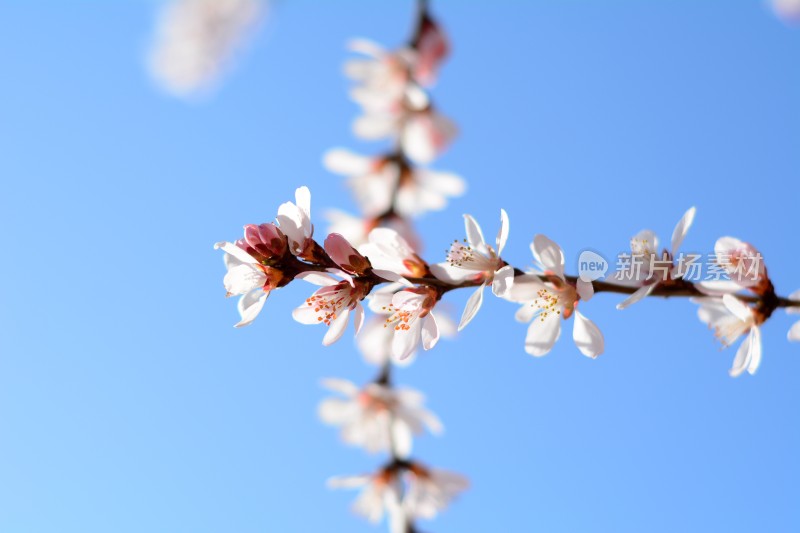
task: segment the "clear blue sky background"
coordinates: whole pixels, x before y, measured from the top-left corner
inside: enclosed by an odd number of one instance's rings
[[[222,256],[211,244],[239,236],[243,223],[268,221],[299,184],[311,186],[316,226],[323,231],[323,207],[355,208],[341,179],[321,168],[321,153],[334,145],[376,152],[380,145],[357,143],[348,129],[357,109],[347,101],[341,70],[347,38],[366,35],[391,45],[402,42],[410,25],[411,2],[284,1],[214,99],[190,105],[157,92],[141,66],[157,2],[0,0],[0,225],[5,259],[0,265],[0,533],[375,532],[347,509],[355,494],[325,489],[328,475],[366,472],[382,460],[340,445],[335,431],[316,421],[320,377],[337,376],[365,382],[374,372],[356,354],[350,334],[332,349],[321,348],[322,329],[295,324],[289,313],[311,289],[300,283],[274,295],[253,327],[234,331],[235,301],[224,299]],[[512,218],[508,259],[522,267],[531,263],[528,245],[534,233],[543,232],[564,246],[573,273],[578,252],[587,246],[609,255],[626,249],[630,235],[649,226],[667,240],[678,217],[693,204],[699,213],[684,248],[709,253],[716,238],[727,233],[758,244],[780,293],[800,289],[798,214],[800,191],[800,30],[785,26],[759,1],[439,1],[433,7],[452,37],[455,52],[434,92],[437,103],[463,128],[460,139],[435,166],[465,175],[471,189],[446,210],[421,219],[430,261],[463,231],[461,213],[472,213],[492,235],[502,206]],[[799,531],[800,493],[800,347],[785,341],[790,319],[780,312],[764,329],[764,361],[756,377],[728,378],[734,350],[721,351],[688,301],[647,301],[621,313],[613,309],[619,297],[601,294],[583,309],[605,332],[607,352],[595,362],[581,356],[567,336],[542,360],[524,353],[525,326],[513,322],[514,305],[492,299],[458,340],[442,343],[399,374],[400,382],[423,390],[448,429],[444,436],[419,439],[415,454],[425,462],[468,474],[474,488],[426,529],[436,533],[562,531]],[[448,298],[458,312],[467,294]]]

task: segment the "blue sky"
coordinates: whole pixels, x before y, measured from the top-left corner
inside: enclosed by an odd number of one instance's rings
[[[320,346],[323,331],[293,322],[290,312],[312,289],[298,283],[274,295],[254,326],[234,331],[235,303],[224,299],[222,255],[211,248],[214,241],[237,238],[244,223],[269,221],[298,185],[309,185],[319,232],[325,207],[355,209],[342,180],[321,168],[321,153],[336,145],[376,153],[382,146],[355,141],[349,129],[357,108],[347,101],[341,70],[347,38],[364,35],[394,46],[404,39],[410,25],[411,2],[284,0],[214,98],[188,104],[159,93],[142,66],[157,2],[0,1],[0,225],[7,258],[0,267],[0,531],[12,533],[375,531],[347,509],[355,494],[325,489],[327,476],[365,472],[382,460],[340,445],[335,430],[321,425],[315,416],[322,376],[367,381],[375,371],[360,360],[349,335],[330,349]],[[502,206],[512,219],[507,259],[522,268],[532,263],[528,246],[535,233],[545,233],[565,248],[570,272],[585,247],[610,255],[625,250],[632,234],[649,227],[666,239],[683,211],[694,204],[699,212],[683,248],[707,254],[721,235],[734,235],[759,247],[780,293],[800,289],[796,211],[800,190],[800,72],[797,68],[800,30],[779,22],[760,1],[434,1],[434,11],[451,35],[455,51],[433,94],[438,106],[459,123],[463,134],[434,167],[463,174],[470,187],[466,195],[418,222],[431,260],[463,231],[461,213],[472,213],[491,235]],[[800,403],[800,347],[785,341],[790,319],[780,312],[764,327],[764,360],[757,376],[727,377],[734,351],[720,349],[688,301],[648,300],[620,313],[613,308],[620,297],[602,294],[582,309],[605,333],[607,352],[594,362],[582,356],[566,336],[546,358],[532,359],[522,350],[526,326],[513,322],[514,305],[492,299],[459,338],[441,344],[399,373],[399,382],[423,390],[447,427],[444,436],[419,439],[414,454],[424,462],[468,474],[474,487],[425,530],[443,532],[614,531],[794,531],[800,529],[797,407]],[[458,311],[468,295],[454,294],[447,301]]]

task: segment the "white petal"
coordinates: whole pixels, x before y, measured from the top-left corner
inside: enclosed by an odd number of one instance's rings
[[[762,348],[760,328],[754,325],[751,329],[749,337],[752,337],[750,352],[750,361],[747,370],[751,375],[755,374],[760,364],[762,356]]]
[[[363,325],[365,316],[364,310],[362,304],[358,302],[354,310],[354,321],[355,335],[358,335]]]
[[[395,454],[402,458],[406,458],[411,454],[413,441],[413,435],[408,425],[404,422],[394,418],[391,429],[392,435],[392,447]]]
[[[524,275],[515,277],[513,284],[503,297],[510,301],[520,303],[532,303],[537,297],[540,290],[548,288],[541,280],[538,276],[531,274]]]
[[[752,311],[747,305],[733,295],[727,294],[722,297],[723,302],[730,312],[742,321],[748,321],[752,316]]]
[[[671,246],[672,256],[675,257],[677,252],[693,222],[696,211],[696,207],[691,207],[682,217],[674,229],[671,241]]]
[[[537,234],[534,238],[531,248],[535,258],[546,270],[551,271],[559,277],[564,278],[564,255],[562,249],[553,241],[541,234]]]
[[[243,327],[253,322],[262,309],[270,293],[257,289],[243,295],[239,300],[237,307],[241,316],[241,320],[233,327]]]
[[[629,295],[626,299],[619,303],[618,303],[616,307],[618,310],[622,310],[639,301],[643,299],[649,295],[654,290],[657,285],[657,283],[647,285],[643,286],[636,290],[633,294]]]
[[[452,265],[446,262],[429,265],[432,274],[438,279],[447,283],[456,285],[461,283],[469,278],[475,276],[475,271],[470,270]]]
[[[376,58],[380,58],[386,54],[386,50],[379,44],[371,40],[363,38],[355,38],[348,41],[347,48],[352,51]]]
[[[787,337],[789,341],[800,342],[800,320],[799,322],[794,323],[788,332]]]
[[[561,320],[560,316],[553,315],[543,319],[538,317],[533,320],[528,329],[525,344],[525,351],[529,354],[537,357],[545,355],[550,351],[560,335],[561,329]]]
[[[300,279],[318,286],[329,286],[337,284],[339,281],[329,274],[320,272],[306,271],[295,276],[295,279]]]
[[[515,278],[514,268],[510,265],[506,265],[495,272],[492,284],[492,290],[494,295],[500,297],[505,297],[509,292],[513,286]]]
[[[347,397],[354,397],[359,394],[360,390],[356,384],[348,380],[339,378],[326,378],[321,380],[321,385],[328,390],[339,393]]]
[[[368,157],[362,156],[345,149],[332,149],[325,153],[323,162],[326,169],[334,173],[348,176],[366,174],[371,169],[372,159]]]
[[[482,305],[483,297],[483,293],[485,286],[485,283],[480,286],[477,289],[470,297],[467,302],[458,327],[458,331],[462,331],[476,315]]]
[[[508,216],[505,210],[501,208],[501,225],[498,234],[496,238],[496,246],[497,254],[499,257],[506,244],[508,238],[509,232],[509,221]]]
[[[735,293],[742,289],[741,285],[731,280],[714,280],[710,281],[702,281],[695,284],[698,290],[703,293],[709,295],[720,296],[727,293]]]
[[[465,227],[468,243],[474,248],[485,245],[485,241],[480,227],[471,215],[466,214],[464,215],[465,223]]]
[[[229,242],[219,242],[214,245],[214,249],[220,249],[244,263],[248,263],[250,264],[257,263],[258,261],[233,243]]]
[[[311,209],[311,196],[310,191],[307,186],[302,186],[296,190],[295,195],[297,208],[298,207],[301,211],[309,221],[311,217],[310,211]]]
[[[412,283],[399,274],[389,270],[377,269],[372,269],[372,272],[379,277],[387,281],[396,282],[408,287],[413,287]]]
[[[421,337],[424,350],[430,350],[438,343],[439,337],[439,330],[433,313],[430,313],[422,319],[422,324]]]
[[[337,476],[328,479],[326,484],[330,488],[358,488],[368,484],[372,478],[368,475],[360,475],[358,476]]]
[[[594,287],[592,281],[585,281],[579,278],[576,285],[577,292],[581,300],[585,301],[589,301],[593,297],[594,293]]]
[[[292,315],[297,322],[307,325],[314,325],[320,323],[320,314],[316,312],[314,306],[305,302],[293,310]]]
[[[604,339],[602,333],[596,325],[575,309],[574,318],[575,322],[573,328],[573,339],[576,345],[583,355],[588,357],[595,358],[603,353],[604,349]]]
[[[752,335],[748,335],[740,345],[735,356],[732,367],[729,371],[729,375],[732,377],[737,377],[743,373],[749,365],[751,352],[752,340]]]
[[[658,254],[659,238],[652,230],[642,230],[631,239],[631,250],[634,255],[644,255],[646,261],[651,254]]]
[[[515,320],[519,322],[526,323],[530,322],[534,317],[538,310],[531,304],[526,304],[521,307],[518,310],[515,314]]]
[[[421,325],[418,321],[414,321],[408,330],[395,330],[392,342],[392,355],[397,359],[404,359],[410,356],[416,349],[419,342]]]
[[[349,309],[343,309],[340,313],[331,323],[323,339],[323,346],[329,346],[341,338],[347,325],[350,311]]]

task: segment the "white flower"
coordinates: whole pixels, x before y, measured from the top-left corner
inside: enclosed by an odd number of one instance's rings
[[[153,75],[168,91],[184,96],[207,87],[217,76],[254,26],[264,8],[264,3],[258,0],[173,0],[161,13],[157,34],[149,63]]]
[[[420,164],[428,164],[446,150],[458,133],[458,129],[454,122],[445,116],[435,111],[431,106],[423,110],[410,113],[406,118],[401,130],[400,141],[403,151],[408,157]]]
[[[428,350],[434,347],[439,340],[440,334],[437,323],[432,311],[439,298],[437,291],[430,287],[408,288],[395,292],[400,285],[393,284],[373,292],[369,297],[369,307],[374,312],[387,315],[383,326],[393,331],[391,348],[393,357],[400,359],[405,359],[411,355],[421,342],[424,350]]]
[[[353,511],[375,524],[380,522],[387,510],[397,509],[400,505],[400,496],[402,488],[400,484],[400,480],[395,469],[380,469],[376,474],[367,475],[335,477],[328,480],[328,486],[335,489],[344,488],[360,488],[361,492],[353,505]]]
[[[323,345],[327,346],[337,341],[342,335],[348,323],[350,312],[354,311],[354,321],[355,331],[357,335],[364,321],[364,311],[360,302],[369,292],[369,287],[361,282],[354,279],[344,272],[338,271],[336,274],[344,278],[342,282],[327,274],[318,272],[306,272],[295,277],[322,287],[316,291],[301,305],[293,311],[293,318],[303,324],[324,324],[329,327],[323,339]]]
[[[351,41],[349,47],[352,51],[363,54],[366,58],[353,59],[346,62],[344,69],[346,76],[359,83],[351,92],[353,99],[366,107],[376,110],[391,111],[402,105],[404,100],[409,98],[409,91],[418,91],[410,76],[412,65],[415,60],[415,55],[412,49],[404,48],[391,53],[378,44],[365,39],[356,39]],[[417,96],[412,94],[410,97],[413,101]]]
[[[659,240],[657,235],[650,230],[642,230],[631,239],[632,261],[641,262],[641,270],[636,277],[630,276],[625,271],[618,271],[612,278],[616,283],[639,287],[636,291],[615,307],[621,310],[633,304],[648,296],[662,282],[680,277],[682,275],[673,264],[674,258],[678,255],[678,250],[693,222],[696,210],[693,206],[683,216],[676,225],[673,232],[671,242],[671,250],[659,252]]]
[[[458,329],[460,331],[473,319],[482,305],[484,288],[491,283],[493,293],[497,296],[504,296],[512,285],[514,278],[514,270],[512,266],[505,264],[500,255],[507,241],[509,230],[509,221],[505,210],[501,210],[501,225],[495,240],[496,250],[486,243],[480,227],[471,215],[465,214],[465,228],[467,237],[463,243],[456,240],[450,248],[446,262],[431,266],[432,273],[440,280],[455,284],[469,281],[481,283],[466,304]]]
[[[407,366],[415,360],[416,351],[412,352],[409,356],[401,360],[393,357],[392,345],[395,333],[394,328],[386,327],[386,316],[376,314],[367,319],[361,331],[356,339],[356,344],[364,359],[367,363],[379,366],[383,365],[390,361],[394,364],[400,366]],[[457,330],[454,320],[445,312],[437,309],[436,323],[441,336],[446,338],[455,336]]]
[[[711,328],[724,347],[728,347],[744,334],[749,333],[737,351],[732,367],[729,372],[732,377],[737,377],[746,370],[753,375],[759,367],[762,355],[761,336],[759,327],[760,319],[753,309],[734,296],[726,293],[722,298],[705,297],[701,298],[693,298],[693,302],[699,304],[698,317]]]
[[[403,217],[419,215],[428,211],[441,210],[447,205],[448,198],[462,195],[466,188],[463,179],[455,174],[411,167],[407,164],[391,158],[375,158],[358,155],[343,149],[334,149],[325,154],[324,163],[326,168],[332,172],[350,177],[348,183],[366,216],[371,217],[381,216],[393,210]]]
[[[339,233],[350,242],[354,247],[358,248],[367,242],[369,233],[379,225],[394,230],[414,249],[418,249],[418,239],[410,222],[405,218],[392,215],[379,219],[364,219],[339,210],[329,210],[324,214],[330,223],[328,233]]]
[[[228,296],[242,295],[237,306],[242,319],[234,327],[242,327],[251,324],[260,312],[271,290],[277,287],[284,275],[278,270],[262,265],[253,257],[236,244],[228,242],[220,242],[215,244],[215,249],[221,249],[226,253],[224,257],[225,263],[228,270],[223,281]]]
[[[415,518],[431,519],[448,506],[453,499],[469,488],[469,480],[460,474],[444,470],[426,468],[414,462],[409,470],[411,475],[408,481],[408,489],[404,496],[402,504],[408,516]]]
[[[358,251],[369,259],[373,267],[382,278],[410,285],[404,278],[413,278],[424,277],[428,271],[428,264],[418,256],[414,250],[398,232],[389,228],[375,228],[369,234],[367,243],[360,246]]]
[[[295,194],[296,204],[291,202],[286,202],[279,207],[278,214],[276,218],[280,226],[281,231],[287,236],[292,254],[299,256],[303,255],[313,243],[313,226],[311,222],[310,209],[311,197],[309,189],[304,186],[297,189]]]
[[[787,337],[789,341],[800,342],[800,321],[795,322],[788,332]],[[787,314],[800,314],[800,307],[788,307],[786,310]],[[789,296],[789,300],[800,301],[800,289]]]
[[[372,453],[388,450],[401,457],[406,457],[410,454],[413,434],[420,435],[426,428],[433,433],[440,433],[443,429],[441,423],[435,415],[424,408],[424,396],[419,392],[411,389],[393,388],[377,383],[370,383],[361,389],[351,382],[338,379],[326,379],[322,384],[332,391],[340,393],[344,398],[335,397],[324,400],[319,407],[320,418],[327,424],[341,426],[341,438],[349,444],[362,447]]]
[[[531,321],[527,334],[525,348],[526,352],[534,356],[542,356],[548,353],[560,336],[561,328],[561,318],[568,319],[574,314],[573,339],[581,353],[589,357],[595,358],[604,352],[604,338],[598,327],[577,310],[578,300],[589,300],[593,294],[593,287],[591,283],[578,279],[575,287],[564,278],[564,255],[560,247],[543,235],[536,235],[531,247],[535,259],[543,268],[544,281],[534,274],[518,275],[506,296],[508,300],[524,303],[515,316],[518,321],[523,322]]]

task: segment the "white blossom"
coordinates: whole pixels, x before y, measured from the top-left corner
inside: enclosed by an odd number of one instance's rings
[[[319,272],[307,272],[299,275],[294,279],[302,279],[310,283],[322,286],[293,311],[293,318],[304,325],[323,324],[329,327],[323,339],[323,345],[328,346],[341,338],[348,323],[351,310],[354,315],[354,323],[355,331],[357,335],[364,321],[364,311],[360,302],[369,291],[369,287],[354,279],[340,270],[337,274],[345,280],[340,281],[328,274]]]
[[[551,350],[561,333],[561,319],[568,319],[574,315],[573,340],[582,354],[594,358],[603,353],[604,347],[603,335],[595,324],[576,310],[579,300],[589,300],[593,294],[593,287],[591,283],[578,279],[576,285],[569,283],[564,276],[564,255],[560,247],[544,235],[536,235],[531,247],[535,259],[541,265],[543,280],[538,275],[531,273],[516,277],[512,286],[506,295],[507,299],[524,304],[514,316],[520,322],[530,322],[525,344],[525,351],[534,356],[543,356]]]
[[[486,243],[480,227],[473,217],[468,214],[464,215],[467,238],[462,242],[457,240],[451,245],[446,262],[431,266],[432,273],[440,280],[455,284],[468,281],[481,283],[468,301],[457,329],[462,330],[474,317],[482,305],[484,288],[491,283],[492,291],[496,296],[504,296],[513,284],[514,270],[512,266],[506,264],[500,256],[507,241],[509,230],[509,221],[505,210],[501,210],[501,225],[495,240],[495,248]]]
[[[387,509],[392,510],[399,508],[402,489],[399,478],[394,470],[383,469],[375,474],[368,475],[348,476],[335,477],[328,480],[328,487],[336,489],[361,489],[360,493],[353,505],[353,511],[373,523],[379,523],[383,518]]]
[[[262,309],[270,291],[276,287],[283,277],[280,271],[260,264],[257,260],[235,243],[225,242],[215,243],[215,249],[222,249],[225,253],[224,258],[227,271],[223,281],[228,296],[241,295],[237,306],[241,319],[234,327],[243,327],[253,322]]]
[[[676,225],[673,231],[670,250],[659,251],[659,238],[652,230],[642,230],[630,240],[632,260],[640,261],[641,270],[636,277],[626,275],[625,271],[618,271],[612,278],[615,283],[638,287],[636,291],[616,306],[618,310],[623,309],[647,297],[662,282],[679,277],[683,274],[674,266],[673,262],[684,239],[693,222],[696,211],[695,207],[690,207]]]
[[[402,504],[408,516],[415,518],[430,519],[435,518],[437,514],[448,506],[452,500],[470,487],[468,479],[457,473],[439,469],[425,468],[415,463],[410,470],[412,474],[408,481],[408,487],[403,499]]]
[[[407,288],[398,291],[399,284],[393,284],[376,291],[369,295],[369,307],[373,312],[386,315],[384,327],[391,330],[392,334],[391,349],[393,357],[401,360],[409,357],[421,344],[424,350],[428,350],[434,347],[438,341],[440,336],[439,327],[432,311],[438,300],[439,296],[435,289],[429,287]]]
[[[161,14],[154,44],[149,60],[149,65],[153,75],[164,88],[178,95],[185,96],[207,87],[217,78],[232,56],[237,51],[264,10],[265,2],[258,0],[174,0],[165,6]]]
[[[732,367],[729,372],[732,377],[737,377],[745,371],[753,375],[760,365],[762,354],[761,335],[759,325],[759,318],[753,309],[731,294],[726,294],[720,298],[708,297],[695,298],[692,301],[700,305],[698,312],[698,317],[713,330],[715,335],[724,347],[728,347],[747,332],[747,336],[737,351]]]
[[[297,189],[295,195],[296,203],[287,202],[279,206],[277,218],[281,230],[288,238],[290,249],[293,254],[299,256],[304,254],[312,243],[313,229],[310,212],[311,200],[311,195],[309,189],[304,186]]]
[[[321,403],[319,410],[320,417],[325,423],[341,427],[341,437],[346,443],[364,448],[371,453],[390,450],[397,456],[406,457],[410,454],[413,436],[421,434],[426,428],[436,435],[442,431],[442,424],[435,415],[424,408],[424,397],[420,392],[406,388],[394,388],[378,383],[370,383],[360,389],[350,381],[338,379],[328,379],[323,381],[323,385],[330,390],[339,393],[342,397],[328,398]]]

